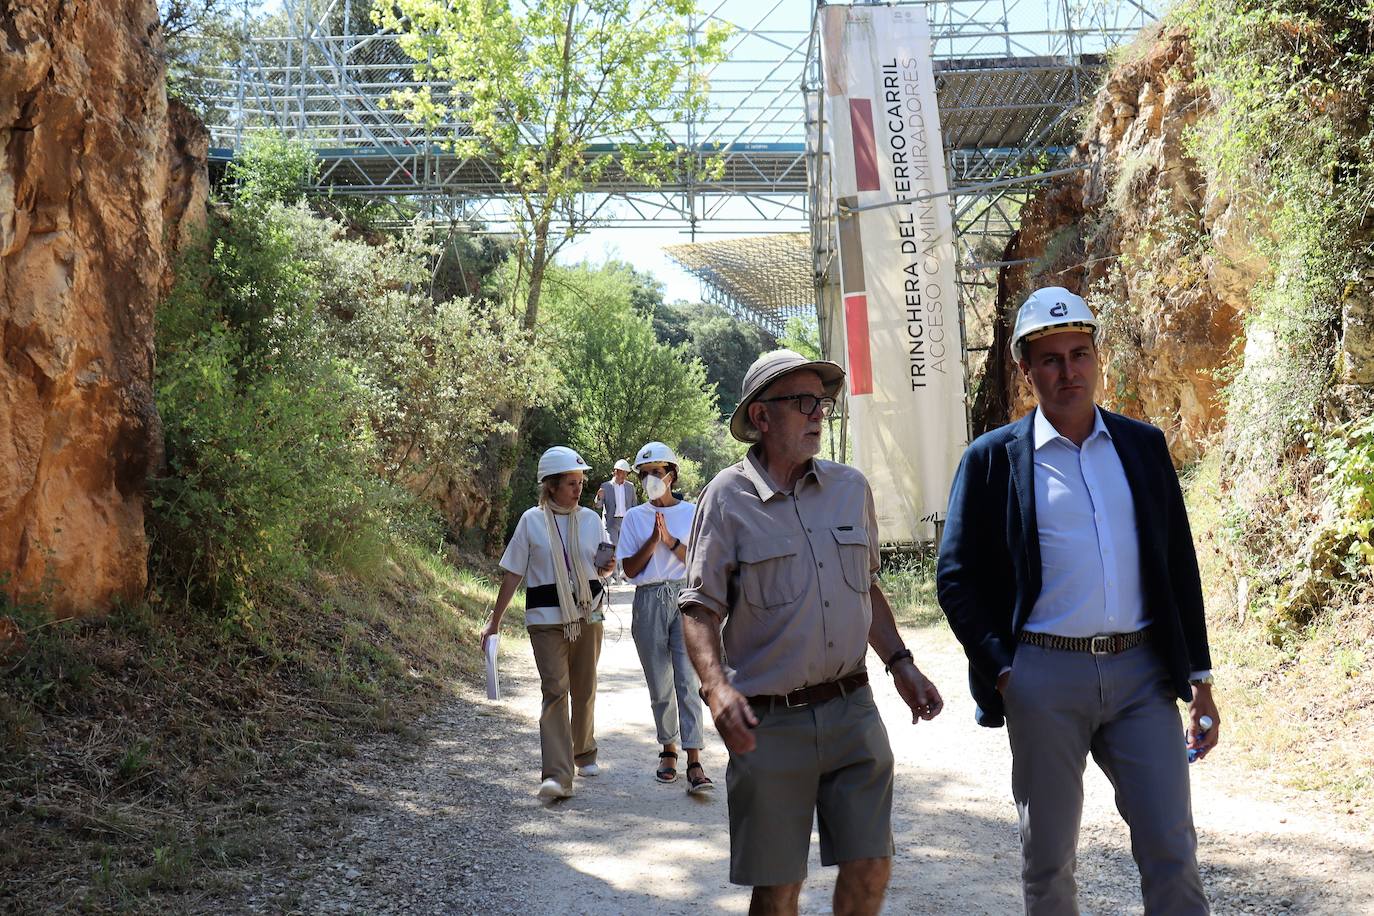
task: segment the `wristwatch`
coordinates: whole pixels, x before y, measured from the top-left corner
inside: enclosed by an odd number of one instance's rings
[[[1194,685],[1205,685],[1209,686],[1213,684],[1214,678],[1211,673],[1208,673],[1197,677],[1189,679],[1189,684]]]

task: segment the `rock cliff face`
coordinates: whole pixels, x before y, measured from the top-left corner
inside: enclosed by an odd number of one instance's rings
[[[1061,285],[1086,296],[1103,321],[1105,374],[1102,401],[1109,408],[1152,421],[1165,430],[1176,460],[1191,460],[1224,427],[1216,371],[1228,361],[1233,343],[1241,336],[1250,290],[1268,267],[1247,242],[1257,228],[1237,225],[1240,209],[1211,192],[1184,146],[1185,132],[1211,109],[1208,97],[1196,87],[1191,50],[1183,34],[1147,36],[1137,57],[1117,67],[1100,93],[1074,159],[1088,168],[1059,180],[1023,208],[1021,229],[1006,251],[1005,261],[1027,261],[1003,269],[999,284],[999,321],[993,354],[975,409],[975,426],[985,430],[1024,413],[1034,402],[1011,362],[1006,346],[1017,307],[1035,287]]]
[[[146,586],[147,550],[143,517],[144,479],[160,448],[159,424],[152,396],[153,312],[168,271],[167,228],[180,234],[203,206],[203,184],[182,181],[177,194],[167,194],[173,161],[183,174],[196,171],[197,141],[194,131],[170,140],[164,66],[154,0],[0,0],[0,333],[0,571],[11,596],[41,596],[61,616],[98,611],[121,599],[138,599]]]

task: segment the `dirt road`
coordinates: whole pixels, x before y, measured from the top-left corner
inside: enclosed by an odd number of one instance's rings
[[[416,755],[386,741],[364,749],[323,789],[334,802],[336,826],[276,873],[259,878],[241,907],[264,911],[391,913],[648,914],[745,913],[749,896],[726,881],[728,851],[723,746],[710,731],[704,758],[720,789],[704,798],[685,795],[684,784],[660,785],[652,778],[656,754],[648,698],[629,630],[629,588],[618,588],[606,625],[597,710],[602,775],[577,781],[575,798],[548,805],[536,799],[538,683],[525,644],[509,639],[502,657],[504,698],[496,703],[471,695],[423,724],[431,739]],[[963,656],[945,629],[937,628],[907,633],[920,665],[940,685],[948,706],[940,719],[912,727],[889,681],[875,676],[876,691],[898,760],[894,829],[897,851],[885,913],[1008,914],[1020,912],[1018,839],[1009,791],[1009,755],[1004,731],[977,727],[965,688]],[[1230,766],[1223,749],[1193,769],[1195,811],[1205,880],[1216,913],[1374,914],[1374,838],[1357,830],[1350,817],[1324,811],[1316,798],[1278,790],[1261,775]],[[1080,898],[1085,914],[1141,913],[1135,867],[1105,778],[1090,764],[1079,861]],[[835,870],[820,868],[813,838],[811,875],[802,900],[805,913],[828,913]]]

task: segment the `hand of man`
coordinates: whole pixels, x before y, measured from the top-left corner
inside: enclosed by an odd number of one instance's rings
[[[1009,669],[999,675],[996,682],[996,689],[1000,695],[1005,693],[1005,689],[1010,679],[1012,671]]]
[[[931,720],[940,713],[943,707],[943,701],[935,685],[921,673],[916,665],[908,659],[904,659],[893,668],[892,673],[895,685],[901,697],[913,713],[913,724],[917,724],[922,720]]]
[[[710,710],[717,729],[728,749],[733,753],[746,753],[755,749],[756,741],[752,729],[757,726],[759,721],[748,701],[740,692],[727,683],[720,683],[708,693]]]
[[[1218,744],[1221,718],[1209,684],[1193,684],[1193,699],[1188,708],[1189,719],[1188,736],[1188,747],[1198,750],[1197,759],[1201,760]],[[1198,734],[1202,731],[1200,720],[1203,715],[1210,717],[1213,724],[1203,735]]]

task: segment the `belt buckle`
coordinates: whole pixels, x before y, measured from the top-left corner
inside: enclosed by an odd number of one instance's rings
[[[1096,635],[1091,638],[1090,650],[1092,654],[1097,655],[1113,654],[1113,645],[1112,641],[1114,637],[1111,635]]]
[[[803,688],[783,696],[785,708],[802,708],[810,705],[809,700],[802,699],[797,702],[792,702],[792,695],[801,693],[807,688]]]

